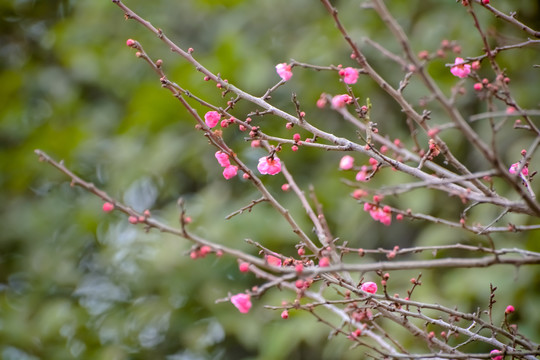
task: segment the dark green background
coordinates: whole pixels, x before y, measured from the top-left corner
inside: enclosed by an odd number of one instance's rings
[[[38,161],[32,150],[41,148],[81,176],[137,210],[152,209],[153,216],[174,225],[178,218],[177,198],[183,197],[193,222],[189,229],[205,238],[257,254],[243,239],[249,238],[291,256],[297,240],[285,222],[266,204],[256,206],[253,212],[225,221],[223,217],[259,197],[253,186],[239,178],[226,181],[204,136],[194,130],[195,121],[168,92],[161,89],[159,79],[124,43],[129,37],[138,40],[153,59],[162,58],[167,77],[206,100],[224,107],[219,91],[135,21],[124,21],[122,12],[110,1],[2,0],[0,4],[0,181],[1,221],[0,244],[0,357],[4,359],[198,359],[359,358],[363,349],[349,350],[350,341],[340,337],[327,342],[329,329],[305,313],[295,312],[284,322],[277,311],[263,309],[263,304],[278,305],[295,294],[275,289],[256,301],[249,315],[242,315],[229,303],[214,304],[215,300],[261,283],[253,276],[239,273],[235,259],[210,257],[193,262],[187,255],[191,245],[178,238],[130,225],[122,213],[103,214],[100,199],[71,186],[64,175]],[[316,64],[354,66],[347,47],[320,2],[305,0],[245,1],[130,1],[126,4],[165,32],[183,48],[193,47],[198,61],[251,94],[260,95],[279,80],[273,66],[291,59]],[[348,194],[352,191],[339,180],[355,175],[336,171],[341,154],[302,148],[295,154],[287,148],[280,155],[304,189],[313,183],[334,234],[355,247],[384,248],[462,243],[485,244],[487,239],[421,221],[396,223],[389,228],[374,222]],[[506,304],[512,303],[518,309],[511,317],[525,334],[538,342],[540,331],[538,306],[540,278],[536,267],[513,268],[500,266],[487,269],[442,270],[423,273],[424,284],[415,293],[416,299],[471,311],[488,304],[490,282],[499,288],[493,316],[499,324]],[[436,51],[442,39],[459,40],[463,56],[480,56],[482,44],[464,8],[453,0],[387,1],[389,7],[411,38],[413,50]],[[312,124],[355,140],[354,130],[331,111],[313,106],[322,92],[333,94],[345,92],[336,74],[295,68],[293,78],[273,95],[272,103],[294,114],[291,95],[294,91]],[[538,107],[539,70],[530,66],[539,62],[538,46],[501,54],[498,58],[512,80],[509,86],[524,109]],[[353,89],[361,99],[368,97],[373,101],[373,117],[383,135],[401,138],[408,148],[413,145],[400,109],[368,80],[363,77]],[[358,1],[336,1],[343,22],[357,42],[368,36],[400,54],[399,46],[372,10],[360,8]],[[435,191],[419,190],[386,200],[396,207],[458,220],[462,202]],[[495,45],[525,41],[526,34],[495,19],[478,6],[478,16]],[[509,165],[520,159],[519,151],[531,142],[530,135],[511,130],[511,119],[498,136],[502,160]],[[456,130],[441,134],[462,161],[477,171],[489,167]],[[263,178],[265,183],[289,209],[308,234],[312,227],[292,193],[281,193],[281,175]],[[496,246],[540,251],[539,232],[493,235]],[[519,18],[534,28],[540,28],[538,2],[524,0],[511,2],[491,1],[505,11],[518,10]],[[400,68],[368,46],[363,46],[371,64],[396,87],[402,75]],[[264,151],[251,149],[238,131],[227,129],[225,137],[248,165],[255,166]],[[457,81],[444,65],[454,61],[453,53],[429,64],[429,71],[448,95]],[[486,110],[467,79],[463,84],[467,92],[457,102],[466,117]],[[412,180],[385,168],[368,186],[372,188]],[[501,210],[481,205],[470,212],[468,222],[489,223]],[[389,290],[403,295],[414,272],[392,272]],[[274,135],[292,137],[280,119],[270,117],[254,120]],[[416,107],[420,97],[430,95],[414,79],[405,94]],[[508,215],[500,223],[533,224],[537,219]],[[448,122],[440,108],[429,104],[434,124]],[[255,108],[242,102],[234,111],[240,119]],[[487,140],[490,136],[488,122],[473,125]],[[516,196],[501,182],[496,189],[514,200]],[[399,336],[404,345],[415,350],[414,339]],[[485,62],[480,75],[494,78]],[[490,351],[486,346],[470,346],[470,351]],[[355,155],[357,163],[367,163],[366,157]],[[415,258],[432,258],[431,254],[419,254]]]

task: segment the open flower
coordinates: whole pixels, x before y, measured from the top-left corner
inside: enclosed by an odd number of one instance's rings
[[[278,174],[281,170],[281,164],[280,160],[277,156],[273,155],[275,156],[266,156],[259,159],[259,163],[257,167],[257,168],[261,174],[265,174],[272,175]]]
[[[226,167],[231,165],[229,160],[229,156],[225,153],[219,150],[215,153],[215,156],[218,162],[222,167]]]
[[[252,306],[252,304],[250,300],[250,295],[242,293],[241,293],[231,297],[231,301],[234,306],[242,313],[248,313],[250,309]]]
[[[277,65],[276,66],[276,71],[279,76],[285,81],[289,81],[293,74],[291,70],[291,66],[285,63],[281,63]]]
[[[233,165],[229,165],[225,167],[223,171],[223,175],[227,180],[232,178],[237,175],[238,171],[238,166]]]
[[[450,70],[453,75],[456,76],[460,78],[464,78],[468,76],[470,74],[471,70],[471,65],[467,64],[464,64],[464,59],[457,57],[455,60],[454,66],[452,66]]]
[[[516,174],[520,166],[520,163],[513,163],[509,169],[509,173],[514,174]],[[529,168],[525,165],[521,171],[521,174],[525,176],[528,176],[529,172],[528,169]]]
[[[340,69],[339,74],[342,78],[343,76],[343,81],[347,84],[355,84],[357,81],[359,75],[357,70],[351,67],[348,67],[344,69]]]
[[[350,95],[346,94],[340,94],[342,95],[337,95],[332,98],[331,102],[333,107],[337,109],[340,108],[345,107],[345,105],[353,103],[352,102],[352,98]]]
[[[361,285],[361,290],[365,292],[373,294],[377,292],[377,284],[373,282],[366,282]]]
[[[219,113],[216,111],[208,111],[204,116],[206,125],[211,128],[215,127],[218,123],[221,117]]]

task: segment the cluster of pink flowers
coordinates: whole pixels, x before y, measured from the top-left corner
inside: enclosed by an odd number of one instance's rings
[[[390,207],[387,206],[381,207],[375,204],[365,203],[364,206],[364,210],[370,213],[371,217],[375,220],[378,221],[387,226],[389,226],[391,223],[392,218],[391,213]]]
[[[470,74],[471,70],[471,65],[467,64],[464,63],[464,59],[459,57],[456,57],[455,61],[454,66],[452,66],[450,70],[453,75],[458,77],[460,78],[464,78],[468,76]]]
[[[275,155],[271,156],[260,157],[259,162],[257,168],[261,174],[275,175],[281,172],[281,162],[279,158]]]
[[[232,303],[241,313],[248,313],[252,306],[252,305],[249,294],[241,293],[238,294],[233,296],[230,299]]]
[[[348,67],[344,69],[340,69],[339,74],[342,78],[343,76],[343,81],[347,84],[355,84],[357,81],[359,75],[357,70],[351,67]]]
[[[223,175],[227,180],[232,178],[237,175],[238,171],[238,166],[232,165],[230,164],[229,157],[227,154],[221,151],[216,151],[215,156],[220,166],[224,167],[223,174]]]
[[[275,66],[278,75],[283,79],[281,80],[287,81],[291,78],[293,74],[291,68],[291,66],[285,63],[281,63]]]
[[[340,94],[342,95],[337,95],[332,98],[331,102],[333,107],[337,109],[340,108],[344,107],[348,104],[352,104],[352,98],[350,95],[346,94]]]
[[[206,125],[211,128],[215,127],[218,123],[221,117],[221,115],[216,111],[208,111],[204,116]]]

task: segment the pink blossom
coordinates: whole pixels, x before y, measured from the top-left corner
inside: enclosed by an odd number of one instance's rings
[[[508,305],[505,310],[505,313],[508,314],[513,313],[515,310],[514,306],[510,305]]]
[[[259,163],[257,167],[257,168],[261,174],[265,174],[272,175],[278,174],[281,170],[281,164],[280,160],[277,156],[273,156],[263,157],[259,159]]]
[[[348,104],[352,103],[352,97],[347,94],[340,94],[342,95],[337,95],[332,98],[331,102],[333,107],[337,109],[340,108],[341,108]]]
[[[249,268],[250,264],[246,262],[243,262],[239,264],[239,268],[240,272],[243,272],[244,273],[249,271]]]
[[[287,81],[291,78],[293,74],[291,70],[291,66],[285,63],[281,63],[275,66],[278,75],[283,79],[281,80]]]
[[[379,206],[372,204],[368,203],[364,203],[364,211],[365,211],[369,212],[371,217],[375,220],[380,222],[388,227],[391,223],[392,218],[391,214],[391,211],[389,207],[380,208]]]
[[[511,114],[517,111],[515,107],[512,106],[508,106],[506,109],[506,114]]]
[[[368,181],[367,176],[367,171],[368,169],[366,165],[362,166],[360,171],[357,173],[356,177],[356,181],[359,181],[364,182]]]
[[[343,77],[343,81],[347,84],[355,84],[357,81],[359,75],[357,70],[351,67],[346,68],[339,71],[339,75]]]
[[[373,294],[376,293],[378,288],[376,283],[372,282],[366,282],[361,285],[361,290],[365,292]]]
[[[330,266],[330,261],[328,257],[322,257],[319,261],[319,267],[326,267]]]
[[[281,267],[282,263],[281,259],[278,258],[278,257],[271,255],[266,255],[265,258],[266,258],[266,262],[270,265],[278,267]]]
[[[215,127],[218,123],[220,119],[221,116],[220,115],[217,111],[208,111],[204,116],[206,125],[211,128]]]
[[[322,93],[316,103],[316,106],[321,109],[325,107],[327,102],[327,98],[325,93]]]
[[[113,204],[109,202],[105,202],[102,207],[103,211],[107,213],[113,211],[114,209],[114,204]]]
[[[231,166],[230,165],[229,156],[225,153],[221,151],[217,151],[215,154],[215,156],[219,164],[223,167]]]
[[[455,61],[454,66],[452,66],[450,71],[453,75],[458,77],[460,78],[464,78],[468,76],[470,74],[471,70],[471,65],[467,64],[464,64],[464,59],[460,58],[461,57],[456,57]]]
[[[512,174],[516,174],[518,169],[519,169],[520,163],[513,163],[509,169],[509,172]],[[522,175],[527,176],[528,176],[529,173],[528,168],[527,166],[524,166],[521,172]]]
[[[239,294],[232,296],[231,299],[232,304],[242,313],[248,313],[250,309],[252,306],[252,304],[250,300],[250,295],[242,293],[239,293]]]
[[[282,311],[281,315],[282,319],[288,319],[289,315],[288,311],[287,310],[283,310],[285,311]]]
[[[225,168],[223,171],[223,175],[227,180],[232,178],[237,175],[238,171],[238,166],[230,165],[226,167]]]
[[[126,45],[130,47],[135,47],[136,45],[136,41],[132,39],[128,39],[126,42]]]
[[[342,157],[340,161],[339,168],[342,170],[349,170],[353,167],[354,159],[353,157],[349,155],[346,155]]]
[[[495,349],[491,351],[490,354],[493,360],[503,360],[503,356],[499,354],[501,354],[502,353],[498,350]]]

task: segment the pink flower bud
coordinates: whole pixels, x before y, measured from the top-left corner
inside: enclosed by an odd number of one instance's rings
[[[199,250],[200,256],[203,257],[204,257],[209,254],[212,250],[210,246],[206,245],[203,245]]]
[[[342,157],[340,161],[339,168],[342,170],[348,170],[352,169],[354,161],[354,159],[353,157],[349,155],[346,155]]]
[[[250,300],[250,295],[242,293],[241,293],[231,297],[231,301],[234,306],[242,313],[248,313],[250,309],[252,306],[252,304]]]
[[[103,211],[107,213],[113,211],[114,209],[114,204],[113,204],[109,202],[105,202],[102,207]]]
[[[134,216],[129,216],[128,221],[132,224],[137,224],[138,222],[138,217]]]
[[[503,356],[499,354],[501,354],[502,353],[498,350],[495,349],[490,352],[490,353],[492,360],[503,360]]]
[[[508,314],[513,313],[515,310],[514,306],[510,305],[508,305],[505,310],[505,313]]]
[[[291,78],[293,74],[291,68],[291,66],[285,63],[281,63],[281,64],[276,65],[276,71],[278,75],[283,79],[281,80],[287,81]]]
[[[244,273],[249,271],[249,266],[250,264],[246,262],[243,262],[239,264],[239,268],[240,272],[244,272]]]
[[[319,267],[328,267],[330,264],[329,258],[327,257],[322,257],[319,261]]]
[[[281,318],[284,319],[288,319],[289,315],[288,311],[286,310],[284,310],[281,314]]]
[[[265,257],[266,261],[269,265],[277,267],[281,267],[282,263],[281,259],[278,258],[278,257],[271,255],[266,255]]]
[[[126,45],[129,47],[134,47],[136,45],[136,41],[132,39],[128,39],[126,42]]]

